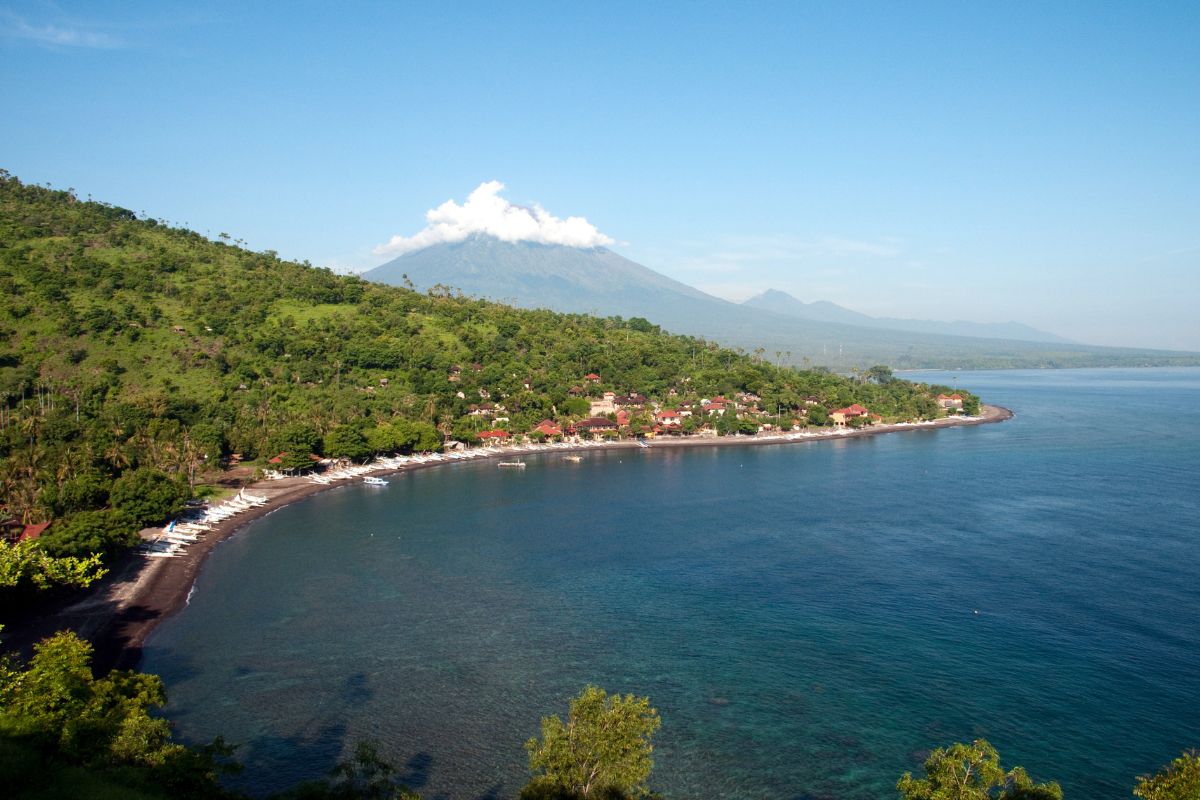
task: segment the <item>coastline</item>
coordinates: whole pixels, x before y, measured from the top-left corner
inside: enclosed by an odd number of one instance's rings
[[[158,624],[185,605],[208,553],[247,524],[289,504],[334,487],[361,480],[361,476],[323,484],[304,477],[260,481],[246,487],[249,491],[266,498],[267,502],[221,522],[176,557],[151,559],[130,553],[112,567],[110,573],[80,599],[5,629],[6,649],[28,655],[34,643],[65,628],[90,641],[94,647],[93,669],[100,674],[112,669],[137,668],[145,640]],[[925,423],[901,423],[854,430],[826,431],[792,438],[787,434],[678,439],[656,439],[649,443],[649,449],[700,447],[763,446],[848,439],[909,431],[919,431],[1002,422],[1015,416],[1009,409],[985,405],[981,416],[968,418],[945,418]],[[636,440],[549,448],[507,447],[476,460],[493,460],[523,454],[584,452],[589,450],[642,449]],[[453,461],[437,461],[382,468],[363,474],[386,475],[432,468]]]

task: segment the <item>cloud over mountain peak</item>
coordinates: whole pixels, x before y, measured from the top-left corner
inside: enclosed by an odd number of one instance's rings
[[[475,234],[484,234],[509,242],[530,242],[562,245],[579,248],[591,248],[612,244],[614,240],[603,234],[583,217],[572,216],[565,219],[558,218],[536,204],[531,207],[517,205],[500,196],[505,187],[500,181],[488,181],[477,187],[461,206],[452,199],[426,213],[427,226],[412,236],[397,235],[372,250],[377,256],[395,256],[443,243],[460,242]]]

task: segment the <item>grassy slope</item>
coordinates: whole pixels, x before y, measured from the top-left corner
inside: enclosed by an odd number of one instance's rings
[[[527,310],[446,294],[425,294],[377,284],[217,242],[101,203],[87,202],[0,174],[0,488],[14,511],[39,520],[67,512],[42,498],[81,473],[98,470],[108,482],[133,466],[186,476],[202,460],[196,441],[219,438],[221,449],[251,458],[274,455],[272,435],[299,422],[322,436],[343,425],[367,430],[401,420],[437,425],[445,433],[464,435],[480,423],[466,412],[486,394],[507,406],[511,430],[526,431],[545,416],[565,421],[587,414],[567,394],[590,371],[605,378],[588,391],[640,392],[657,401],[756,392],[763,408],[787,417],[812,396],[830,408],[859,402],[890,419],[934,414],[928,388],[900,382],[882,386],[817,370],[788,370],[700,339],[669,335],[644,322]]]
[[[259,414],[266,423],[291,420],[301,409],[330,423],[379,414],[424,414],[431,398],[439,415],[458,415],[467,405],[454,396],[458,389],[519,393],[521,379],[533,378],[535,393],[553,401],[589,370],[602,371],[606,385],[621,390],[660,391],[689,379],[698,394],[745,389],[827,393],[833,403],[851,397],[856,387],[826,375],[786,372],[692,339],[632,329],[612,320],[510,309],[495,304],[384,287],[210,241],[194,233],[134,219],[130,213],[7,179],[0,195],[0,331],[4,344],[0,389],[11,405],[21,394],[33,398],[39,383],[61,397],[79,393],[81,403],[106,399],[160,407],[181,400],[234,408],[233,417]],[[447,382],[444,375],[453,365],[483,363],[480,371],[467,370],[459,387]],[[361,397],[366,386],[375,387],[374,397]],[[391,381],[386,392],[377,385],[381,377]],[[97,385],[112,390],[100,398]]]

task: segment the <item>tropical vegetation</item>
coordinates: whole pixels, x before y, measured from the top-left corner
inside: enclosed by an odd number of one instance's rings
[[[236,748],[218,738],[204,745],[186,746],[172,739],[170,723],[161,714],[167,695],[158,676],[118,670],[97,678],[91,670],[91,646],[68,631],[41,641],[27,665],[0,658],[0,784],[13,800],[152,798],[208,798],[226,800],[242,796],[222,786],[221,777],[242,769],[232,757]],[[526,742],[531,780],[520,792],[521,800],[633,800],[656,795],[648,789],[653,766],[652,738],[662,723],[648,698],[609,693],[590,685],[570,701],[566,721],[554,715],[541,719],[541,735]],[[998,752],[984,739],[933,750],[925,762],[923,778],[904,773],[897,785],[899,800],[1062,800],[1064,794],[1056,782],[1036,783],[1023,768],[1003,769]],[[304,782],[277,796],[278,800],[419,800],[419,795],[396,781],[397,770],[371,742],[359,742],[350,757],[336,765],[325,780]],[[1132,795],[1145,800],[1196,800],[1200,795],[1200,753],[1190,750],[1155,774],[1138,778]]]
[[[723,395],[753,395],[761,412],[783,426],[826,423],[829,410],[859,402],[886,421],[941,416],[933,396],[942,389],[895,379],[885,366],[846,377],[825,370],[780,368],[757,353],[735,352],[699,338],[668,335],[647,321],[521,310],[437,290],[422,294],[243,249],[223,234],[214,239],[105,203],[81,200],[73,192],[26,184],[0,171],[0,499],[0,523],[54,522],[37,543],[49,557],[108,558],[138,542],[138,528],[163,523],[233,461],[286,470],[308,469],[318,457],[362,459],[375,454],[439,449],[449,437],[472,442],[485,425],[523,434],[546,418],[566,424],[589,415],[589,401],[604,392],[639,393],[665,408]],[[757,431],[758,422],[731,416],[710,423],[723,435]],[[478,412],[486,397],[503,406],[503,415],[484,419]],[[963,391],[969,411],[979,399]]]
[[[521,794],[522,800],[567,800],[602,797],[643,797],[649,793],[647,783],[653,764],[651,738],[661,725],[660,716],[645,697],[609,695],[599,687],[589,686],[569,703],[568,719],[564,723],[556,714],[541,720],[541,738],[532,738],[525,745],[533,778]]]

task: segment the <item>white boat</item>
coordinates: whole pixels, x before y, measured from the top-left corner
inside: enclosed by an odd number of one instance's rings
[[[575,463],[581,462],[583,459],[583,457],[579,455],[565,455],[562,460]]]
[[[365,485],[376,486],[388,486],[388,481],[375,476],[365,476],[362,481]]]
[[[138,552],[149,557],[172,557],[177,555],[180,548],[178,544],[160,539],[149,543],[144,544],[138,548]]]
[[[514,468],[523,469],[527,467],[526,463],[522,461],[511,461],[509,462],[498,462],[497,467],[504,468]]]

